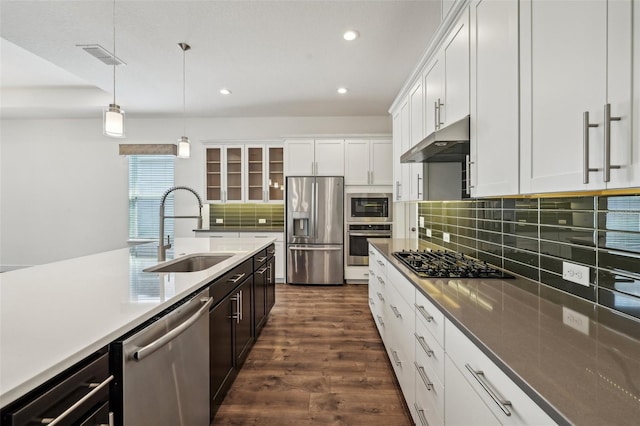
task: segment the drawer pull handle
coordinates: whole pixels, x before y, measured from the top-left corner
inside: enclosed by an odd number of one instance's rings
[[[377,276],[378,281],[383,285],[385,285],[385,281],[379,276]]]
[[[380,301],[384,302],[385,301],[381,293],[379,292],[377,292],[378,298],[379,296]]]
[[[433,389],[433,384],[431,381],[428,377],[424,369],[425,368],[421,366],[416,362],[414,360],[414,364],[418,372],[428,391],[434,390]]]
[[[402,318],[401,314],[400,313],[396,307],[392,305],[390,305],[392,310],[394,314],[397,318]]]
[[[373,298],[370,297],[369,300],[371,305],[375,305],[375,303],[373,299]]]
[[[381,316],[377,316],[377,318],[379,322],[379,324],[383,327],[384,327],[384,323],[382,318]]]
[[[111,375],[102,382],[98,384],[91,383],[88,387],[93,389],[55,418],[45,418],[41,419],[41,423],[53,426],[61,422],[67,416],[99,392],[113,380],[115,376]]]
[[[375,273],[371,270],[369,270],[369,274],[371,277],[375,277]]]
[[[267,269],[266,265],[265,267],[263,267],[256,271],[256,273],[262,275]]]
[[[393,350],[391,350],[392,356],[394,360],[394,362],[397,366],[401,366],[402,363],[398,356],[397,351]]]
[[[416,333],[414,333],[415,338],[416,338],[423,349],[426,353],[428,357],[432,357],[434,353],[433,351],[428,345],[425,340],[423,336],[421,336]]]
[[[267,258],[266,256],[262,257],[255,259],[260,263],[264,262]]]
[[[512,406],[512,404],[510,401],[501,399],[491,388],[488,383],[484,379],[484,375],[483,371],[479,370],[474,370],[469,364],[465,364],[466,369],[471,373],[481,386],[489,395],[504,413],[505,415],[510,416],[512,414],[506,406]]]
[[[268,254],[270,255],[274,255],[275,254],[275,250],[268,250]]]
[[[414,304],[415,308],[418,309],[418,310],[426,320],[428,322],[432,322],[434,318],[434,317],[427,312],[424,307],[425,306],[419,306],[416,304]]]
[[[368,251],[369,255],[373,256],[374,254],[374,252],[370,250]]]
[[[381,260],[376,260],[376,261],[379,265],[383,267],[385,266],[384,262],[380,261]]]
[[[228,280],[228,281],[233,283],[237,283],[238,282],[246,275],[245,273],[241,273],[234,276],[235,277]]]
[[[419,407],[416,403],[414,403],[414,407],[417,413],[420,420],[421,425],[424,426],[429,426],[429,424],[424,414],[424,410]]]

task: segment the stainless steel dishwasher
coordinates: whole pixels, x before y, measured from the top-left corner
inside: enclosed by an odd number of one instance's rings
[[[126,426],[148,425],[189,426],[209,425],[209,308],[213,302],[206,289],[176,308],[152,321],[146,326],[112,345],[112,366],[116,373],[117,380],[112,389],[116,395],[116,423]]]

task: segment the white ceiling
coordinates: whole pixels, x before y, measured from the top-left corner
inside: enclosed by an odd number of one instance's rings
[[[177,44],[184,41],[193,47],[186,54],[186,115],[206,117],[255,116],[384,116],[393,100],[427,46],[440,21],[440,0],[344,0],[322,1],[229,0],[225,1],[184,0],[180,1],[116,0],[116,56],[127,64],[116,68],[116,100],[130,117],[182,115],[182,52]],[[99,44],[111,52],[113,45],[113,2],[109,0],[50,1],[0,0],[0,88],[2,117],[99,117],[104,106],[113,100],[113,70],[75,45],[81,44]],[[354,42],[346,42],[341,35],[348,29],[357,29],[361,36]],[[338,95],[336,89],[341,86],[349,88],[348,95]],[[227,97],[218,93],[224,86],[234,93]]]

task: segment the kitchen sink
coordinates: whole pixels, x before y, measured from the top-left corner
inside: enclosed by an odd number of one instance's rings
[[[233,256],[233,254],[195,254],[191,255],[185,256],[144,269],[143,272],[162,272],[166,273],[187,272],[194,272],[203,270],[211,267]]]

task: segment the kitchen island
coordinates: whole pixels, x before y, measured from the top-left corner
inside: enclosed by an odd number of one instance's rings
[[[370,239],[370,254],[377,262],[370,262],[370,303],[375,320],[379,320],[381,334],[400,366],[395,371],[403,388],[403,367],[413,354],[410,350],[402,354],[402,333],[414,341],[416,366],[428,378],[424,392],[419,394],[420,377],[412,367],[409,378],[415,377],[414,401],[406,401],[414,416],[438,419],[435,423],[458,424],[502,423],[507,424],[636,424],[640,416],[640,323],[633,319],[542,284],[517,276],[511,279],[463,278],[420,278],[392,254],[404,250],[443,249],[425,242],[399,239]],[[393,329],[395,319],[415,318],[415,331]],[[402,390],[406,399],[412,396],[410,379]],[[421,359],[422,347],[427,352]]]
[[[225,253],[233,256],[203,271],[184,273],[149,273],[142,270],[157,264],[157,243],[150,243],[0,274],[0,407],[4,407],[135,328],[184,299],[272,244],[274,239],[254,239],[234,238],[224,239],[176,238],[171,249],[167,251],[167,261],[186,255],[198,253]]]

